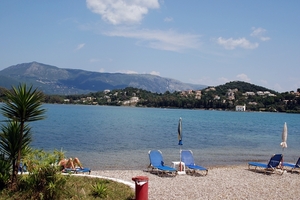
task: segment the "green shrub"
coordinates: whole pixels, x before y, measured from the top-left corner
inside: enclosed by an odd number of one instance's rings
[[[11,165],[10,161],[7,159],[5,159],[5,157],[1,155],[0,158],[0,190],[4,189],[7,185],[9,181],[10,177]]]
[[[61,195],[65,194],[65,187],[67,180],[69,176],[65,176],[60,173],[59,167],[55,165],[56,160],[58,159],[55,153],[48,153],[44,151],[40,150],[35,150],[30,153],[24,158],[24,163],[26,163],[29,174],[21,176],[21,177],[18,183],[19,191],[22,191],[23,195],[23,198],[44,199],[59,199]]]
[[[64,189],[60,196],[56,196],[52,199],[68,199],[73,200],[77,199],[92,200],[98,199],[115,200],[130,200],[134,199],[134,190],[128,186],[121,183],[116,182],[109,180],[96,178],[92,178],[88,176],[67,176],[67,180],[65,185],[65,189]],[[29,190],[25,191],[24,190],[12,191],[8,190],[0,191],[0,200],[4,200],[27,199],[35,199],[33,200],[42,199],[46,199],[44,192],[36,192],[31,195]],[[93,186],[97,184],[104,184],[107,188],[107,195],[104,197],[96,197],[92,196]],[[29,176],[27,175],[21,175],[24,176]]]
[[[107,197],[107,188],[106,184],[102,181],[100,182],[95,183],[97,184],[92,185],[92,191],[91,189],[92,193],[91,194],[93,195],[91,196],[103,198]]]

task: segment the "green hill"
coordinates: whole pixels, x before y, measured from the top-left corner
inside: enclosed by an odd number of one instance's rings
[[[259,91],[268,91],[274,94],[276,94],[278,93],[274,91],[261,86],[256,85],[249,83],[241,81],[231,81],[233,82],[229,82],[223,85],[218,85],[220,86],[215,87],[216,91],[220,92],[218,93],[223,93],[227,91],[229,90],[227,89],[238,89],[238,91],[243,93],[248,92],[255,92],[255,93]]]
[[[29,84],[40,89],[40,90],[46,94],[61,94],[65,95],[70,94],[84,94],[92,92],[102,91],[106,89],[112,90],[113,89],[122,89],[126,87],[134,87],[154,92],[163,93],[167,91],[173,92],[174,91],[194,89],[201,89],[207,86],[202,85],[196,85],[184,83],[173,79],[147,74],[133,74],[111,73],[104,73],[73,69],[65,69],[32,61],[31,63],[26,63],[14,65],[0,71],[1,81],[0,86],[7,88],[20,82]]]

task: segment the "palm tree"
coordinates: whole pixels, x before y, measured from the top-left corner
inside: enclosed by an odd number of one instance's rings
[[[6,97],[4,104],[1,108],[3,115],[13,121],[16,121],[20,123],[20,129],[17,145],[17,155],[16,164],[13,169],[12,184],[14,184],[17,176],[19,163],[20,163],[22,146],[24,142],[23,140],[24,138],[25,122],[30,122],[44,119],[45,118],[43,114],[45,113],[45,109],[41,108],[42,106],[42,101],[44,97],[43,93],[35,89],[33,91],[32,86],[27,88],[26,84],[20,84],[17,88],[15,87],[12,88],[12,91],[7,91],[4,93]]]
[[[0,141],[0,147],[1,151],[11,163],[12,169],[16,169],[16,165],[18,167],[17,162],[16,164],[18,153],[19,147],[21,146],[21,150],[23,153],[27,150],[26,149],[31,141],[31,134],[30,132],[31,128],[26,124],[24,125],[23,136],[23,140],[21,145],[19,143],[20,139],[18,138],[22,135],[20,135],[20,129],[21,127],[19,122],[15,121],[7,122],[7,126],[3,125],[1,125]],[[12,177],[13,179],[13,175],[12,173]]]

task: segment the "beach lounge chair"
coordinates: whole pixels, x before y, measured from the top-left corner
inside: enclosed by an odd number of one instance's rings
[[[283,155],[281,154],[276,154],[272,156],[267,164],[263,163],[255,162],[249,162],[248,165],[249,170],[250,170],[252,165],[254,167],[254,171],[256,171],[257,168],[261,168],[263,169],[265,173],[269,171],[270,172],[276,172],[276,169],[281,168],[281,162],[283,157]],[[283,174],[283,170],[281,169],[281,174]]]
[[[150,150],[148,153],[150,161],[150,165],[148,166],[153,170],[151,171],[156,171],[158,175],[167,174],[176,175],[177,171],[176,169],[168,166],[164,165],[164,161],[163,159],[162,152],[159,150]]]
[[[25,163],[24,166],[22,162],[20,162],[18,170],[18,174],[26,174],[30,173],[27,171],[27,167]]]
[[[181,150],[180,155],[181,153],[181,160],[185,165],[186,168],[186,172],[189,173],[195,174],[195,173],[200,171],[205,173],[204,176],[207,175],[208,171],[209,170],[201,166],[195,164],[193,154],[194,153],[190,150]]]
[[[76,174],[81,173],[89,173],[90,174],[91,173],[91,169],[89,168],[82,168],[76,167],[75,169],[67,168],[66,168],[62,171],[65,173],[72,173]]]
[[[294,170],[300,169],[300,157],[299,157],[297,162],[295,163],[291,163],[283,162],[283,166],[286,167],[290,167],[291,168],[291,172],[292,174]]]

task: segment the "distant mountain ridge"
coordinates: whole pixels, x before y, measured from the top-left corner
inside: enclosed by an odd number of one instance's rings
[[[168,91],[172,92],[186,90],[200,90],[206,87],[205,85],[199,85],[184,83],[177,80],[148,74],[133,74],[111,73],[106,73],[94,72],[76,69],[65,69],[36,62],[32,62],[28,63],[24,63],[11,66],[0,71],[0,86],[7,88],[11,88],[12,85],[16,85],[21,82],[32,85],[46,94],[59,94],[63,95],[72,94],[84,94],[92,92],[102,91],[106,89],[122,89],[128,87],[133,87],[142,89],[153,92],[162,93]]]

